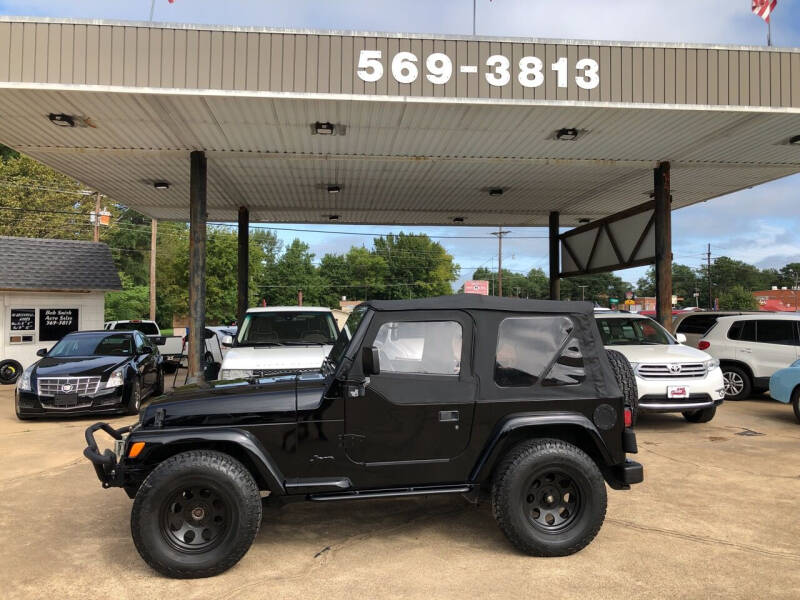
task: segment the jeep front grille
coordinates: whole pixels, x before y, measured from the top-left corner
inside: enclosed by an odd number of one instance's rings
[[[80,396],[95,394],[98,390],[101,379],[101,376],[89,376],[87,377],[42,377],[37,380],[39,396],[51,397],[57,394],[69,394],[76,393]]]
[[[640,364],[637,369],[637,374],[644,379],[661,379],[684,378],[701,378],[706,376],[707,372],[705,365],[702,363],[673,363],[669,364]]]

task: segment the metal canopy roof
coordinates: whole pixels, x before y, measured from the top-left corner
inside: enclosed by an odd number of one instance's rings
[[[208,211],[210,220],[236,220],[237,206],[248,206],[253,221],[280,222],[337,222],[388,224],[452,224],[456,217],[468,225],[546,225],[549,211],[560,210],[562,226],[609,215],[647,201],[653,185],[652,169],[660,160],[672,162],[673,207],[681,207],[800,172],[800,145],[789,145],[789,138],[800,134],[800,51],[524,41],[488,41],[326,33],[130,25],[0,19],[0,140],[144,213],[157,218],[188,220],[189,151],[200,149],[208,154]],[[526,53],[541,55],[546,73],[541,88],[524,88],[514,78],[503,88],[485,83],[485,65],[477,75],[460,73],[458,63],[486,64],[489,53],[513,56],[512,66]],[[599,65],[599,86],[588,91],[574,84],[572,75],[562,91],[550,66],[560,55],[571,61],[595,56]],[[396,83],[390,72],[391,56],[405,46],[419,55],[420,85]],[[385,72],[381,81],[366,84],[355,77],[360,48],[381,48]],[[451,81],[438,87],[424,81],[425,57],[438,50],[451,56],[455,65]],[[73,114],[84,127],[57,127],[47,118],[50,113]],[[313,135],[314,122],[334,122],[342,135]],[[582,133],[576,141],[557,141],[555,131],[574,127]],[[169,181],[169,190],[155,190],[155,181]],[[341,186],[339,194],[328,193],[329,184]],[[489,188],[502,188],[504,194],[489,196]]]

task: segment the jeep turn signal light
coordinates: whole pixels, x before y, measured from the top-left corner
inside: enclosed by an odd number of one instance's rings
[[[136,458],[141,452],[145,445],[145,442],[136,442],[131,445],[128,455],[129,458]],[[627,421],[627,416],[626,419]]]
[[[625,408],[624,411],[624,426],[627,428],[632,426],[632,412],[630,408]],[[141,443],[143,446],[143,442],[138,442]]]

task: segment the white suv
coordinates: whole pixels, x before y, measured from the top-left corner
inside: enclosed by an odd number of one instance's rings
[[[720,360],[725,381],[726,399],[739,400],[748,398],[752,392],[762,392],[769,388],[769,379],[774,372],[788,366],[800,358],[800,314],[785,314],[765,313],[761,315],[747,315],[720,317],[715,324],[698,343],[698,348]]]
[[[724,400],[723,377],[717,360],[697,349],[678,343],[685,338],[681,335],[675,339],[659,324],[648,317],[629,313],[599,313],[595,316],[605,347],[621,353],[628,359],[635,373],[639,399],[639,410],[643,412],[681,412],[688,422],[709,422],[714,416],[718,405]]]

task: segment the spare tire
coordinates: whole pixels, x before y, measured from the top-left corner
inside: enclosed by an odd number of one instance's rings
[[[632,418],[632,427],[636,424],[639,412],[638,389],[634,373],[629,361],[622,353],[614,350],[607,349],[606,352],[617,382],[623,394],[624,402],[625,406],[631,408]]]
[[[0,384],[5,384],[7,385],[14,384],[23,371],[23,367],[18,361],[9,359],[0,361]]]

